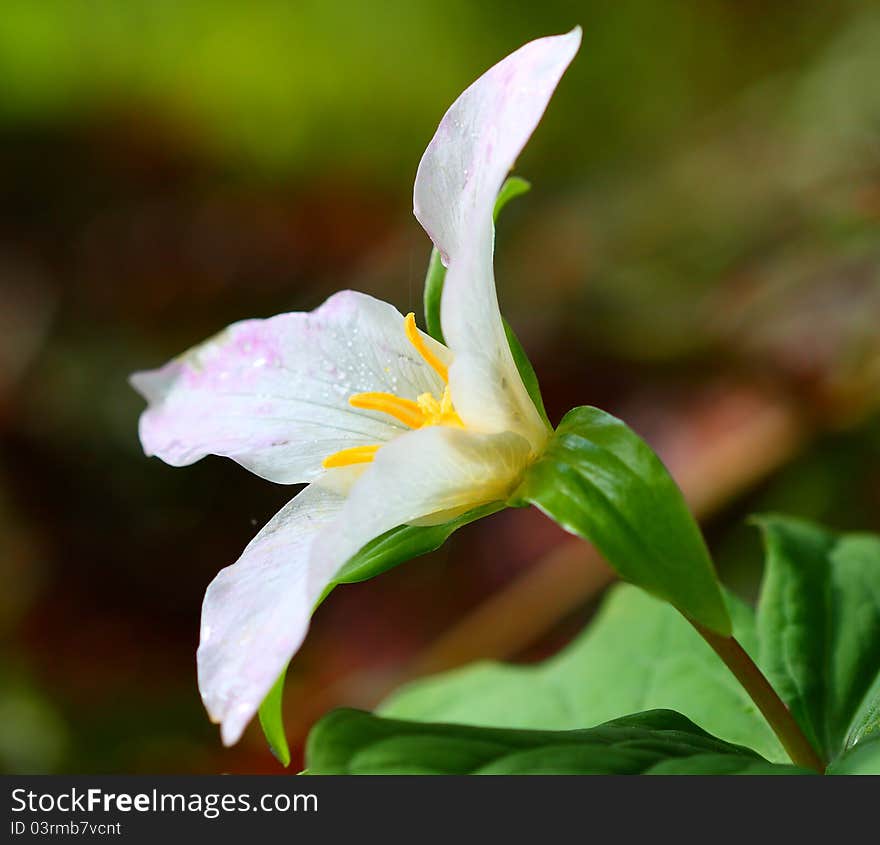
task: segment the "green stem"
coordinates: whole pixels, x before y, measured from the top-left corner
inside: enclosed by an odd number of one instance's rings
[[[807,739],[789,710],[758,667],[734,637],[721,636],[689,619],[700,634],[724,662],[748,693],[779,739],[792,761],[796,765],[824,773],[826,764]]]

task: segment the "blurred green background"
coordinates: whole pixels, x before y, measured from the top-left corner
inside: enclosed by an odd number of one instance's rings
[[[880,529],[880,118],[880,7],[870,0],[829,3],[744,0],[577,2],[228,2],[4,0],[0,23],[0,620],[0,769],[15,772],[280,772],[254,726],[234,750],[223,749],[197,698],[194,658],[203,588],[293,492],[262,481],[217,458],[180,471],[142,457],[135,431],[142,402],[126,384],[128,372],[157,365],[234,320],[314,307],[337,288],[354,287],[418,312],[429,243],[410,213],[415,167],[445,108],[479,73],[530,38],[583,26],[583,47],[517,168],[535,187],[505,211],[499,226],[497,268],[502,305],[534,360],[553,420],[574,404],[597,404],[624,415],[665,456],[701,517],[727,584],[753,596],[761,573],[759,540],[743,520],[754,510],[784,510],[844,528]],[[509,512],[469,527],[439,552],[369,583],[339,589],[318,613],[312,634],[289,674],[287,714],[294,746],[319,712],[335,704],[372,705],[445,634],[500,595],[521,596],[563,538],[536,514]],[[562,568],[526,642],[516,613],[492,611],[493,655],[532,660],[552,652],[587,621],[604,577],[572,587],[589,560]]]

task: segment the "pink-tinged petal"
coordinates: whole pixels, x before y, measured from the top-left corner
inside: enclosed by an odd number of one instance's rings
[[[529,443],[519,435],[509,432],[485,434],[452,427],[436,426],[407,433],[382,448],[351,489],[343,509],[334,524],[317,539],[313,554],[333,568],[339,567],[373,538],[399,525],[420,522],[433,515],[449,516],[482,504],[507,498],[526,467],[530,451]]]
[[[222,739],[227,746],[236,742],[288,661],[299,648],[307,632],[312,608],[334,572],[320,567],[311,553],[316,536],[340,514],[343,498],[311,484],[276,514],[251,542],[236,563],[220,571],[208,588],[203,602],[200,643],[197,654],[199,689],[211,719],[221,724]]]
[[[545,37],[528,43],[492,67],[464,91],[446,112],[419,165],[414,190],[414,212],[436,245],[448,266],[463,243],[472,239],[471,223],[490,220],[496,197],[504,180],[541,118],[562,75],[578,50],[582,31],[577,27],[565,35]]]
[[[393,306],[363,294],[343,290],[314,311],[239,322],[158,370],[133,374],[131,383],[150,403],[140,419],[140,436],[145,452],[175,466],[189,465],[209,454],[228,456],[263,478],[282,483],[308,482],[322,473],[321,460],[336,451],[355,446],[382,443],[408,429],[384,414],[351,408],[347,400],[353,393],[370,391],[391,392],[414,400],[422,392],[442,393],[443,384],[406,338],[403,317]],[[427,338],[436,354],[448,362],[447,349]]]
[[[449,380],[457,412],[468,425],[492,431],[511,430],[523,434],[537,450],[543,444],[547,432],[522,383],[507,344],[497,300],[493,268],[494,232],[492,214],[496,196],[514,163],[541,118],[559,80],[580,46],[581,32],[579,27],[565,35],[543,38],[526,44],[485,73],[458,98],[443,118],[420,163],[414,189],[414,213],[443,256],[447,269],[441,308],[443,333],[454,358]]]

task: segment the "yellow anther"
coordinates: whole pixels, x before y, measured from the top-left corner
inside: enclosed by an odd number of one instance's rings
[[[423,393],[418,398],[418,404],[425,417],[423,427],[440,425],[464,428],[464,424],[454,409],[448,387],[446,387],[442,398],[439,402],[431,393]]]
[[[419,395],[417,401],[418,407],[427,421],[437,417],[441,412],[441,404],[431,393],[426,392]]]
[[[425,423],[424,414],[419,403],[387,393],[377,392],[365,392],[352,395],[348,400],[350,405],[356,408],[376,411],[390,415],[409,427],[415,429],[419,428]]]
[[[332,454],[323,460],[322,464],[324,468],[328,469],[372,462],[376,453],[380,447],[379,445],[370,445],[347,448]]]
[[[450,392],[448,385],[443,394],[440,405],[440,411],[441,415],[446,416],[454,413],[457,419],[458,415],[455,413]]]
[[[416,325],[414,313],[410,312],[405,318],[405,331],[408,339],[422,357],[443,380],[444,382],[448,382],[448,368],[427,346],[424,339],[419,332]]]

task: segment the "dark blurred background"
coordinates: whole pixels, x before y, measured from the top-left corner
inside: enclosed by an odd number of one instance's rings
[[[761,577],[759,539],[743,520],[755,510],[785,510],[842,528],[880,529],[880,131],[880,7],[873,1],[728,0],[584,2],[227,2],[4,0],[0,24],[0,627],[0,769],[16,772],[281,772],[254,725],[235,749],[224,750],[197,697],[194,657],[203,589],[294,491],[269,484],[218,458],[181,471],[142,457],[135,431],[142,402],[126,384],[130,371],[156,366],[236,319],[313,308],[337,288],[354,287],[418,312],[429,242],[409,212],[415,167],[445,108],[481,72],[528,39],[583,25],[584,44],[518,168],[534,189],[505,210],[499,227],[497,269],[503,308],[531,354],[554,422],[573,404],[596,404],[623,415],[667,460],[701,518],[726,583],[749,598]],[[462,530],[443,550],[370,582],[338,589],[318,613],[309,640],[290,670],[285,710],[296,760],[308,724],[334,704],[372,706],[400,680],[483,656],[530,660],[550,654],[584,625],[610,576],[594,555],[531,511],[508,511]]]

